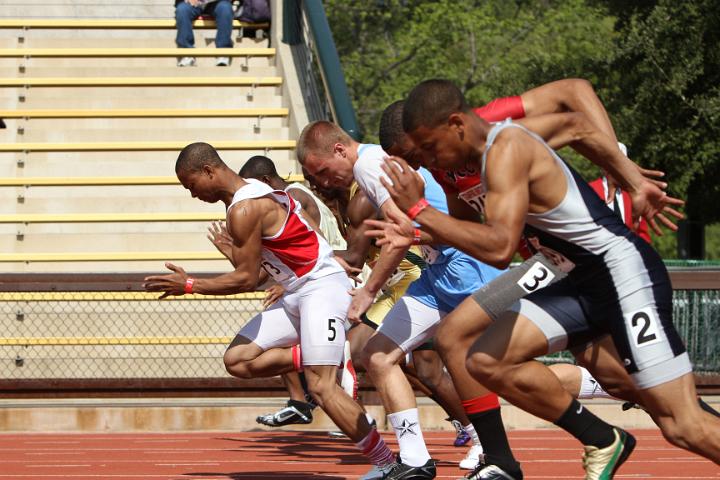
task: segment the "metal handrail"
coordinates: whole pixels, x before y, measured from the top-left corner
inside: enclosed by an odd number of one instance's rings
[[[309,118],[311,121],[332,119],[356,140],[360,141],[363,135],[359,126],[349,93],[336,48],[321,0],[285,0],[283,8],[283,42],[291,46],[294,61],[299,74]]]

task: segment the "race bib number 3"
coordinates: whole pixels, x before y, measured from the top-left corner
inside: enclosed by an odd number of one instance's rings
[[[520,279],[517,283],[526,293],[531,293],[545,287],[551,283],[555,277],[554,273],[547,267],[540,262],[535,262],[529,269]]]
[[[643,347],[654,344],[660,341],[657,320],[652,309],[646,308],[625,316],[625,319],[631,336],[634,342],[636,347]]]
[[[283,272],[278,268],[270,262],[265,260],[261,262],[261,266],[276,282],[281,283],[288,280],[290,278],[289,275]]]

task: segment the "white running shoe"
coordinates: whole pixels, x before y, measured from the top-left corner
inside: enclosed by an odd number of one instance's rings
[[[459,463],[459,468],[468,470],[472,470],[476,468],[476,467],[484,457],[482,445],[478,444],[479,445],[472,445],[469,450],[466,456]]]
[[[386,474],[390,472],[394,464],[390,462],[390,464],[383,466],[374,465],[371,470],[364,475],[358,480],[378,480],[384,478]]]
[[[188,67],[192,66],[192,67],[196,66],[196,61],[195,57],[185,56],[187,57],[183,57],[177,61],[177,66],[180,67]]]
[[[218,66],[229,66],[230,64],[230,58],[228,57],[218,57],[217,56],[215,65]]]

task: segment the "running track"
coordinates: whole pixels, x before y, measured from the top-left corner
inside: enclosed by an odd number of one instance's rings
[[[347,439],[330,439],[326,432],[311,431],[307,432],[257,431],[253,432],[168,433],[154,434],[0,434],[0,479],[69,479],[186,480],[299,479],[336,480],[356,478],[369,469],[354,447]],[[614,478],[621,479],[720,479],[720,468],[708,461],[671,446],[664,441],[657,430],[635,430],[638,445],[634,453]],[[524,469],[526,479],[583,479],[580,463],[581,449],[573,439],[559,430],[510,431],[511,444]],[[450,432],[427,432],[426,438],[431,454],[439,460],[438,478],[454,479],[462,475],[455,462],[461,459],[465,451],[451,446],[453,436]],[[384,434],[385,438],[396,448],[393,434]]]

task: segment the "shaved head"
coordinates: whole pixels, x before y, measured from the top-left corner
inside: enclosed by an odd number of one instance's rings
[[[215,167],[225,166],[225,165],[215,148],[208,144],[203,142],[197,142],[188,145],[181,151],[176,162],[175,169],[176,174],[183,172],[197,172],[202,170],[203,166],[208,165]]]
[[[383,150],[388,151],[394,145],[400,144],[405,136],[402,119],[403,121],[404,100],[398,100],[387,107],[383,112],[380,120],[379,135],[379,140]]]
[[[467,112],[471,110],[459,88],[449,80],[437,79],[430,79],[422,82],[412,89],[405,102],[403,109],[402,122],[404,131],[409,133],[422,126],[432,128],[444,123],[452,113]]]
[[[240,177],[249,178],[260,179],[265,176],[266,176],[272,179],[278,179],[282,178],[278,174],[274,162],[268,157],[260,155],[256,155],[248,159],[239,172]]]

